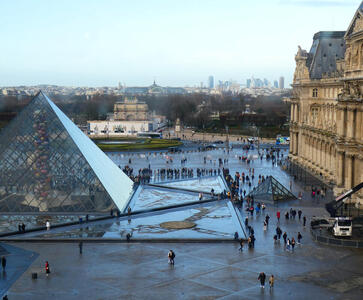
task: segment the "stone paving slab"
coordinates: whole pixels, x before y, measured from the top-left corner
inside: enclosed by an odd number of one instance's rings
[[[348,251],[350,256],[342,256],[347,271],[337,272],[336,261],[317,258],[312,262],[296,252],[287,254],[283,249],[277,254],[261,249],[238,251],[238,244],[184,244],[180,243],[170,244],[84,244],[82,256],[78,251],[78,244],[29,244],[23,245],[28,251],[36,250],[40,255],[33,264],[9,290],[10,299],[48,299],[52,298],[63,299],[201,299],[271,299],[287,299],[286,296],[296,299],[346,299],[342,296],[349,294],[353,297],[360,293],[358,285],[363,275],[362,253]],[[265,272],[268,277],[272,272],[276,278],[276,285],[272,296],[266,288],[262,294],[257,278],[260,271]],[[169,249],[173,249],[176,253],[175,266],[168,265],[166,256]],[[354,269],[353,283],[347,284],[349,269],[353,264],[359,264]],[[49,260],[52,272],[48,278],[44,274],[44,260]],[[30,276],[33,271],[40,272],[38,280],[31,280]],[[314,248],[308,250],[314,253]],[[334,278],[330,275],[335,272]],[[336,283],[336,287],[331,285]]]

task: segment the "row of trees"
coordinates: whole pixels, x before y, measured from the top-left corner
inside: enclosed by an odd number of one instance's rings
[[[241,127],[251,125],[262,127],[267,126],[281,127],[286,123],[289,113],[289,109],[279,96],[263,96],[256,98],[251,98],[247,96],[241,95],[234,96],[194,94],[187,94],[185,95],[146,95],[138,97],[139,101],[143,101],[147,103],[149,107],[149,111],[155,111],[156,114],[164,115],[173,123],[179,118],[184,126],[192,126],[200,129],[223,130],[226,125],[233,127]],[[105,95],[93,97],[87,100],[86,96],[72,96],[68,97],[57,95],[51,95],[51,97],[58,106],[71,118],[77,123],[84,124],[89,120],[99,120],[106,119],[108,113],[112,113],[113,109],[114,103],[121,100],[119,96],[111,96]],[[8,118],[4,121],[8,121],[10,115],[15,116],[31,99],[26,97],[20,101],[13,97],[4,97],[0,99],[0,118],[6,114]],[[244,112],[247,104],[256,114],[245,114]],[[212,114],[216,115],[219,114],[219,119],[211,118]]]

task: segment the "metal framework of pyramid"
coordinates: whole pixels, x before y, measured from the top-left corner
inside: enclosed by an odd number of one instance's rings
[[[22,213],[26,212],[47,213],[51,212],[58,213],[104,212],[114,208],[124,210],[133,192],[133,182],[43,93],[39,92],[34,98],[0,134],[0,212],[13,212]]]
[[[249,193],[248,196],[253,196],[255,200],[271,201],[272,202],[289,200],[293,200],[297,199],[295,195],[294,195],[286,188],[272,176],[270,176],[265,179],[265,181],[260,184]]]

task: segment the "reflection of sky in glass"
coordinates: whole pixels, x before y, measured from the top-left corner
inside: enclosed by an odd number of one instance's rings
[[[177,188],[183,188],[189,190],[207,192],[211,192],[212,187],[213,188],[215,193],[219,193],[223,192],[226,188],[224,184],[222,179],[218,176],[219,177],[213,177],[196,179],[186,180],[177,181],[161,183],[156,183],[159,185],[176,187]]]
[[[115,238],[125,239],[127,233],[132,233],[132,237],[141,239],[164,238],[199,238],[228,239],[233,238],[234,232],[238,230],[238,224],[236,224],[229,207],[225,202],[220,202],[216,204],[205,206],[194,207],[182,210],[176,210],[169,212],[136,217],[129,222],[126,218],[120,221],[110,223],[106,222],[98,225],[93,225],[89,224],[88,228],[76,229],[65,232],[44,234],[39,235],[43,237],[92,237]],[[160,226],[161,223],[170,221],[186,221],[195,223],[197,225],[190,229],[165,229]]]
[[[198,201],[198,193],[192,193],[167,189],[153,187],[143,186],[140,191],[136,193],[134,199],[132,200],[130,205],[132,210],[133,211],[152,208],[159,207],[163,207],[177,204],[181,204],[194,201]]]

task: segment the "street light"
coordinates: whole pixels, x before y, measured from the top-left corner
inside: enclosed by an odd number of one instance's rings
[[[226,146],[228,153],[229,151],[229,139],[228,132],[229,128],[227,124],[225,127],[226,131]]]

